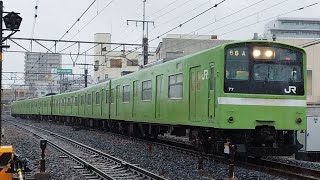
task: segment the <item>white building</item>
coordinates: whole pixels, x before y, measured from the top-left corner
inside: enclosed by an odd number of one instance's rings
[[[102,82],[106,80],[116,78],[133,72],[138,71],[143,62],[141,54],[139,51],[130,53],[127,49],[122,50],[112,51],[112,48],[110,44],[102,44],[97,46],[96,46],[94,50],[96,55],[94,61],[95,66],[94,69],[93,82],[96,83]],[[94,38],[95,42],[107,43],[111,43],[111,33],[95,33]],[[154,61],[154,56],[149,56],[149,62]],[[128,54],[127,56],[123,56],[124,54]],[[120,49],[124,47],[119,47]]]
[[[282,17],[278,17],[278,18],[266,24],[265,27],[264,34],[264,38],[272,39],[273,34],[280,38],[320,38],[320,19],[318,18],[296,18]]]
[[[24,67],[25,73],[25,84],[30,86],[30,91],[31,89],[33,93],[34,91],[34,96],[37,96],[44,95],[51,92],[55,92],[58,90],[54,88],[57,84],[58,77],[54,74],[51,73],[53,69],[61,68],[61,64],[62,58],[60,54],[44,53],[35,53],[29,52],[25,54],[25,63]]]

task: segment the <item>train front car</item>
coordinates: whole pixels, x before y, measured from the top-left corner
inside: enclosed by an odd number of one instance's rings
[[[223,120],[218,123],[219,129],[224,129],[224,139],[230,140],[236,147],[237,153],[243,153],[254,156],[285,156],[293,154],[303,146],[295,138],[296,131],[306,129],[306,95],[305,91],[306,73],[306,56],[304,50],[299,48],[274,42],[256,41],[240,43],[226,45],[224,48],[225,53],[223,91],[221,95],[217,100],[218,106],[218,119]]]

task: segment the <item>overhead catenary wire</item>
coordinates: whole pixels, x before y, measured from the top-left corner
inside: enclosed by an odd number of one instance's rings
[[[63,40],[62,39],[65,35],[69,33],[69,32],[80,20],[92,6],[97,0],[94,0],[86,9],[80,16],[71,26],[59,39],[59,40]],[[34,63],[30,69],[25,72],[29,72],[32,68],[33,69],[35,65],[39,62],[41,58],[39,56],[39,59]],[[55,46],[53,46],[49,49],[50,50]],[[48,53],[50,51],[47,51],[47,52]]]
[[[243,27],[238,28],[235,30],[234,30],[224,33],[217,35],[220,36],[233,32],[237,30],[243,29],[243,28],[251,26],[255,24],[263,22],[271,19],[277,17],[291,13],[308,8],[313,6],[318,5],[319,2],[318,2],[305,6],[301,7],[285,13],[279,14],[270,18],[264,19],[266,20],[259,21],[255,23],[250,24]],[[281,4],[284,2],[288,1],[289,0],[284,0],[284,1],[277,3],[271,6],[259,11],[259,12],[251,14],[247,16],[229,23],[230,24],[225,25],[215,29],[214,30],[220,29],[236,22],[238,22],[241,20],[247,19],[247,18],[257,14],[257,13],[265,11]],[[191,41],[194,39],[187,39],[179,43],[178,43],[174,45],[166,47],[164,50],[165,52],[165,50],[181,44],[184,44],[189,41]],[[183,48],[188,47],[202,42],[200,41],[193,43],[183,47],[180,48]],[[245,7],[246,10],[249,7]],[[240,10],[236,12],[239,12],[243,10]],[[208,33],[210,32],[206,32],[205,34]],[[236,13],[231,13],[233,14],[237,13],[235,12]],[[226,15],[228,16],[232,15],[230,14],[231,15]],[[209,31],[211,32],[212,30]],[[319,42],[320,44],[320,39]],[[223,18],[225,18],[224,16]],[[130,54],[129,52],[128,54]]]
[[[200,13],[185,21],[177,26],[176,26],[169,30],[164,33],[163,33],[159,35],[155,38],[151,40],[148,41],[149,43],[157,39],[158,39],[164,35],[176,29],[181,27],[185,24],[193,20],[202,15],[210,10],[214,8],[216,8],[221,4],[227,0],[223,0],[217,3],[213,6],[212,6],[204,11],[203,11]],[[133,52],[128,52],[130,53],[126,54],[127,55]],[[137,50],[141,48],[142,47],[138,48],[137,49]]]
[[[97,0],[94,0],[87,8],[80,16],[78,19],[77,17],[77,19],[71,26],[59,39],[60,40],[64,38],[66,34],[67,35],[70,31],[81,19],[87,12]]]
[[[252,26],[259,23],[264,22],[268,20],[270,20],[277,17],[285,15],[298,11],[306,9],[319,4],[319,2],[315,3],[298,8],[294,9],[295,10],[288,11],[284,13],[279,14],[265,19],[254,23],[252,23],[248,25],[243,26],[230,31],[219,34],[217,35],[220,36],[233,32],[234,32],[247,27]],[[191,46],[202,42],[196,42],[194,43],[193,43],[183,47],[183,48]],[[192,41],[189,39],[187,40],[186,40],[181,43],[178,43],[180,44],[184,43],[188,41]],[[247,15],[245,18],[244,16],[244,19],[248,17]],[[233,22],[238,22],[239,20],[235,21]],[[172,48],[173,46],[169,47],[167,48]],[[271,7],[267,8],[265,9],[271,9],[269,8]],[[174,45],[177,46],[178,44]]]
[[[285,0],[280,2],[279,2],[263,9],[256,12],[248,15],[244,17],[238,19],[230,22],[229,23],[214,29],[204,33],[202,34],[207,34],[212,32],[223,28],[233,24],[236,22],[242,21],[248,18],[256,15],[260,13],[268,10],[277,6],[278,6],[283,3],[288,1],[289,0]],[[181,36],[181,38],[187,36],[187,35],[204,28],[215,23],[232,16],[249,8],[258,4],[262,2],[263,1],[258,1],[258,2],[251,5],[245,7],[235,12],[223,17],[222,18],[218,20],[208,24],[199,28],[194,31],[191,32],[186,35]],[[164,49],[165,50],[184,43],[191,40],[185,40],[184,42],[178,43],[173,46],[169,46]]]
[[[213,6],[212,6],[204,11],[189,19],[175,27],[169,30],[164,33],[161,34],[155,38],[149,41],[150,42],[154,41],[154,40],[158,39],[164,35],[176,29],[181,27],[185,24],[193,20],[202,15],[210,10],[214,8],[216,8],[221,4],[227,0],[223,0],[219,2]]]
[[[99,16],[101,12],[102,12],[113,2],[115,1],[113,0],[112,0],[107,4],[99,11],[97,13],[91,20],[87,23],[78,31],[77,32],[76,34],[69,39],[69,41],[73,39],[85,28],[98,16]],[[62,49],[63,47],[68,43],[65,43],[62,48],[60,48],[63,50],[59,50],[59,53],[64,51],[66,49]]]
[[[37,21],[38,14],[39,0],[37,0],[36,3],[35,7],[35,11],[33,23],[31,34],[31,38],[35,37],[34,36],[34,34],[36,23],[36,19]]]

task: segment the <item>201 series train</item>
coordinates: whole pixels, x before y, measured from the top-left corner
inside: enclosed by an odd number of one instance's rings
[[[189,140],[202,146],[205,151],[213,153],[222,153],[226,150],[225,143],[235,144],[237,153],[255,156],[268,156],[291,155],[303,146],[296,140],[295,131],[306,129],[306,54],[303,49],[282,43],[269,41],[243,41],[229,43],[160,64],[114,79],[95,85],[77,91],[13,102],[11,106],[12,116],[17,117],[59,120],[82,125],[100,127],[109,130],[139,136],[156,137],[160,134],[167,133],[179,136],[189,136]]]

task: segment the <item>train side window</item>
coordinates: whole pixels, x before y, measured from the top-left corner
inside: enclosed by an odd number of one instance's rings
[[[152,81],[150,80],[146,81],[143,81],[142,84],[142,100],[145,101],[150,101],[152,97]]]
[[[183,75],[181,72],[180,74],[176,74],[176,75],[169,76],[169,92],[168,94],[169,98],[174,99],[182,99],[183,95]]]
[[[76,95],[74,98],[74,105],[77,106],[78,106],[78,97]]]
[[[130,100],[130,85],[125,85],[127,86],[123,86],[123,102],[129,102]]]
[[[108,103],[109,96],[108,92],[109,93],[107,89],[106,92],[106,103]]]
[[[114,103],[114,99],[115,91],[114,89],[111,89],[110,102],[113,103]]]
[[[100,92],[96,92],[96,104],[100,104]]]
[[[210,68],[210,90],[214,90],[214,83],[215,79],[214,78],[214,65],[211,65]]]
[[[91,105],[91,99],[92,101],[91,94],[88,94],[87,97],[87,101],[88,105]]]
[[[82,94],[81,99],[81,105],[85,104],[84,103],[84,96]]]
[[[67,101],[67,106],[70,106],[71,104],[71,98],[68,98]]]
[[[201,86],[202,76],[200,71],[197,71],[197,90],[200,90],[201,88]]]

